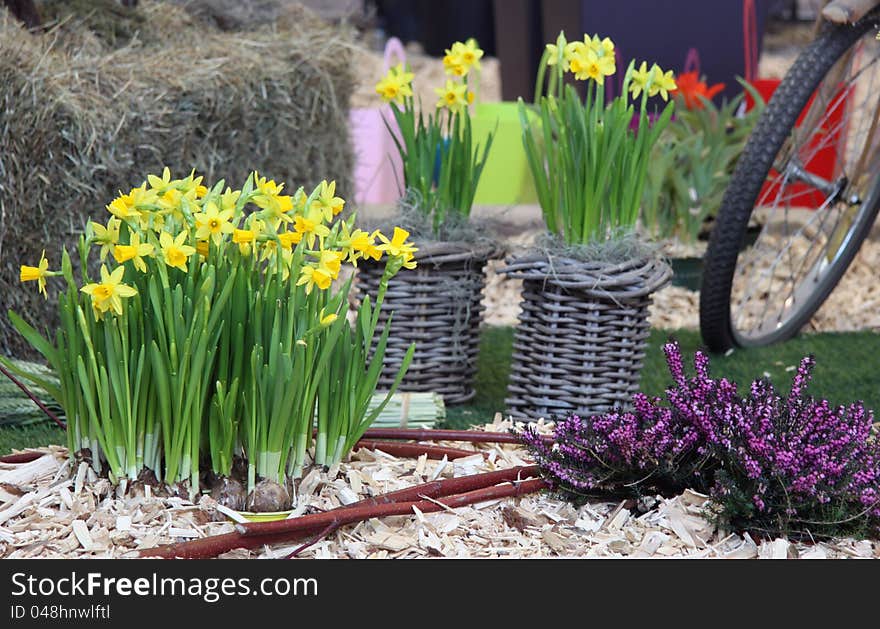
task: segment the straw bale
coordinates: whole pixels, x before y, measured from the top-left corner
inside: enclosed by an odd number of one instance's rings
[[[45,33],[29,34],[4,11],[0,11],[0,311],[14,310],[39,325],[54,328],[54,300],[44,301],[31,286],[18,284],[19,264],[36,264],[44,247],[53,269],[58,267],[62,245],[71,250],[89,217],[103,217],[102,207],[122,189],[141,184],[147,174],[168,166],[176,177],[195,169],[211,182],[222,178],[239,185],[252,168],[291,186],[314,186],[323,178],[336,179],[343,197],[351,187],[352,152],[347,137],[348,105],[354,81],[347,32],[328,25],[301,7],[287,6],[283,24],[271,22],[240,32],[226,33],[200,22],[181,8],[165,3],[142,1],[138,8],[142,27],[110,41],[95,29],[91,14],[64,16]],[[3,315],[0,319],[0,352],[25,357],[34,356]]]

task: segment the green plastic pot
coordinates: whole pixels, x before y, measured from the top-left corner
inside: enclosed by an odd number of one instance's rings
[[[492,145],[480,178],[474,201],[475,205],[513,205],[537,203],[537,196],[522,141],[522,131],[519,115],[518,103],[514,102],[479,103],[474,109],[472,115],[472,131],[475,148],[485,146],[490,133],[495,133]],[[537,116],[530,114],[537,121]]]

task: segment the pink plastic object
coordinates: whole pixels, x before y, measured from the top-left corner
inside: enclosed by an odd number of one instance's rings
[[[357,206],[394,204],[401,196],[403,185],[403,166],[398,150],[388,128],[389,125],[399,138],[399,131],[390,106],[384,105],[376,108],[353,108],[349,115],[350,134],[355,156],[354,172],[355,192],[355,202]],[[405,61],[405,50],[399,39],[392,38],[387,41],[384,53],[384,68],[386,72],[393,65],[391,60],[394,55],[401,62]]]

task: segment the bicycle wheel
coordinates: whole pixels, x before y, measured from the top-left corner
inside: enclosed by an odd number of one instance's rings
[[[880,43],[875,38],[880,22],[880,10],[873,11],[853,26],[830,26],[802,53],[782,81],[755,126],[724,195],[706,253],[700,299],[700,324],[703,340],[712,351],[771,344],[794,336],[827,298],[851,262],[871,228],[880,205],[880,153],[877,149],[880,136]],[[761,224],[760,236],[749,246],[744,246],[749,222]]]

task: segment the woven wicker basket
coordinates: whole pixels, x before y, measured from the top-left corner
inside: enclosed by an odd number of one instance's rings
[[[416,270],[402,270],[389,283],[379,320],[382,327],[393,312],[391,328],[379,388],[386,388],[392,384],[410,343],[417,343],[413,359],[399,389],[405,391],[441,393],[446,404],[464,403],[475,395],[472,383],[475,372],[483,310],[482,291],[485,284],[484,268],[488,260],[498,254],[494,245],[467,245],[458,243],[435,242],[418,244]],[[358,273],[358,289],[375,298],[385,265],[362,263]]]
[[[522,311],[515,334],[507,403],[509,413],[516,419],[533,420],[576,413],[585,416],[603,413],[616,407],[625,408],[637,390],[649,332],[648,311],[652,293],[669,281],[672,271],[664,261],[647,257],[620,264],[589,263],[555,256],[537,255],[508,261],[504,273],[509,277],[523,280]]]

